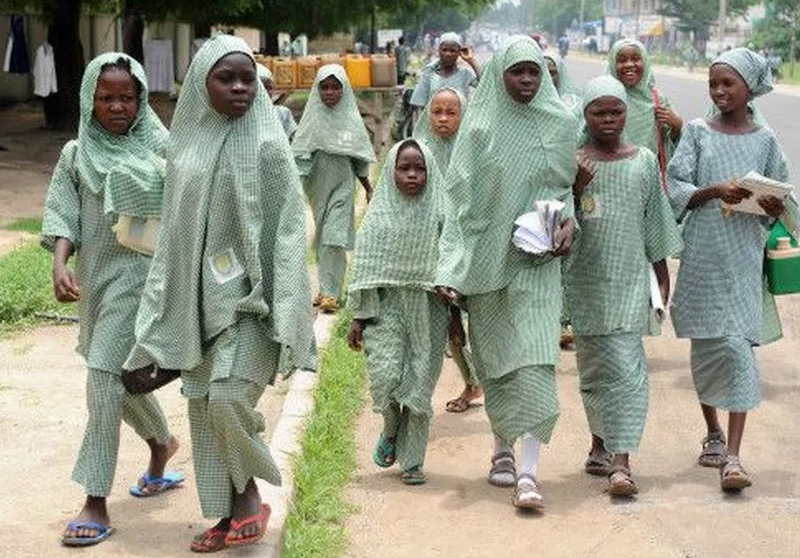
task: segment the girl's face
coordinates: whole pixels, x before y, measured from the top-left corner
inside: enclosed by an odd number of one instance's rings
[[[709,93],[712,100],[722,114],[733,112],[746,106],[751,97],[749,89],[747,85],[739,74],[729,65],[720,63],[712,65],[709,71]]]
[[[439,57],[441,65],[447,68],[452,68],[457,64],[460,48],[458,44],[451,42],[440,43],[439,50]]]
[[[321,99],[328,108],[334,108],[341,101],[343,94],[343,84],[334,76],[329,76],[319,82],[319,90]]]
[[[640,50],[635,46],[630,45],[623,48],[618,52],[616,59],[616,72],[619,80],[627,87],[634,87],[639,84],[643,76],[644,70],[644,59]]]
[[[431,102],[430,115],[432,129],[437,136],[441,138],[449,138],[453,136],[457,133],[460,126],[461,118],[461,106],[459,98],[454,91],[444,90],[437,93],[433,98]]]
[[[395,165],[394,178],[396,186],[400,192],[408,196],[414,196],[420,193],[425,186],[427,181],[427,169],[423,155],[420,149],[414,144],[410,144],[401,148],[398,153]]]
[[[509,96],[515,101],[522,104],[526,104],[533,100],[538,92],[541,82],[541,69],[539,65],[532,61],[524,61],[515,64],[506,70],[503,75],[505,88]]]
[[[256,95],[258,83],[255,65],[252,59],[243,53],[233,53],[224,57],[216,63],[207,76],[206,85],[211,104],[216,111],[231,118],[238,118],[245,115],[251,107]]]
[[[586,108],[584,114],[587,127],[592,137],[599,142],[618,141],[621,135],[625,125],[627,111],[625,103],[615,97],[606,96],[608,97],[601,97],[591,102]]]
[[[112,66],[101,73],[98,79],[93,101],[93,114],[98,123],[107,131],[116,135],[123,135],[127,133],[135,119],[139,109],[139,91],[134,77],[127,71],[121,68]]]
[[[558,89],[560,85],[560,74],[556,62],[550,58],[546,58],[548,70],[552,81],[555,88]]]

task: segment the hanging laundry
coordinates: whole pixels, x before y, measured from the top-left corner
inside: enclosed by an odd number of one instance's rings
[[[45,42],[37,48],[34,63],[33,75],[34,79],[34,94],[41,97],[47,97],[51,94],[57,92],[57,79],[53,49],[49,43]]]
[[[4,61],[3,69],[5,72],[25,74],[30,72],[30,66],[25,35],[25,30],[24,17],[20,15],[12,15],[10,18],[10,29]]]
[[[174,71],[174,60],[173,41],[165,39],[153,39],[146,42],[144,50],[145,64],[145,68],[148,80],[148,85],[150,92],[165,92],[172,93],[174,89],[175,76]]]

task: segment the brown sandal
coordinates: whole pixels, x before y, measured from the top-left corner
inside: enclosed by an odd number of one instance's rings
[[[618,497],[632,497],[638,493],[638,489],[631,476],[631,472],[629,468],[621,465],[618,465],[611,468],[608,476],[609,482],[609,487],[608,491],[611,496]]]
[[[753,485],[747,473],[741,465],[739,458],[736,456],[728,456],[726,462],[720,469],[720,480],[722,492],[737,493]]]
[[[726,462],[727,449],[725,435],[721,432],[714,432],[706,436],[702,441],[702,450],[697,462],[703,467],[718,468],[724,466]]]
[[[595,476],[608,476],[611,468],[611,461],[612,457],[610,453],[606,452],[595,454],[590,451],[585,463],[584,469],[587,474]]]

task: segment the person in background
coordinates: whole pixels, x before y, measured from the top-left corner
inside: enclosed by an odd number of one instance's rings
[[[276,104],[274,106],[278,113],[279,119],[287,137],[291,141],[297,128],[297,124],[291,111],[288,107]],[[273,101],[274,90],[275,88],[272,72],[265,66],[258,64],[257,66],[258,78],[267,92],[270,101]]]
[[[397,72],[397,81],[398,85],[404,84],[407,76],[411,52],[411,49],[405,44],[406,40],[404,36],[401,36],[398,40],[398,44],[395,53]]]

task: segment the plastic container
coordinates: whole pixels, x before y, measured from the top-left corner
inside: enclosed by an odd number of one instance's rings
[[[334,64],[338,64],[345,68],[345,58],[338,54],[332,54],[324,54],[319,56],[318,58],[320,62],[320,67],[324,65]]]
[[[367,88],[371,87],[371,59],[358,55],[349,55],[346,59],[345,64],[345,68],[351,85],[354,89],[359,88]]]
[[[769,291],[775,295],[800,293],[800,248],[792,247],[792,238],[788,237],[777,237],[777,247],[773,250],[768,250],[765,265]]]
[[[371,62],[371,83],[372,87],[393,87],[397,85],[397,73],[396,58],[381,54],[372,55]]]
[[[309,88],[312,86],[318,70],[321,66],[321,59],[314,57],[297,58],[297,86],[303,88]]]
[[[275,58],[273,61],[273,68],[274,84],[277,89],[289,89],[297,87],[297,65],[294,59],[286,58]]]

